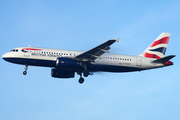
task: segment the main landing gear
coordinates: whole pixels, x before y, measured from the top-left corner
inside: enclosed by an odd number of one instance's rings
[[[84,78],[82,76],[82,72],[77,72],[78,75],[80,75],[79,83],[82,84],[84,82]]]
[[[77,72],[78,75],[80,75],[79,82],[81,85],[84,81],[84,78],[82,76],[82,72]],[[88,73],[90,72],[87,71],[83,72],[83,76],[85,77],[88,77],[88,75],[93,75],[93,73]]]
[[[23,71],[23,75],[26,75],[27,73],[27,71],[28,65],[25,65],[25,71]]]

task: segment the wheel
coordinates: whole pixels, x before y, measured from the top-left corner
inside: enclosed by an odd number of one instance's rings
[[[83,73],[84,77],[88,77],[89,73],[88,71],[87,71]]]
[[[81,77],[79,80],[79,82],[81,85],[84,81],[84,78]]]
[[[27,73],[27,71],[24,71],[23,74],[26,75]]]

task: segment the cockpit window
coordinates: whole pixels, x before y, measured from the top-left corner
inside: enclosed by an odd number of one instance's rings
[[[14,49],[12,50],[10,51],[12,52],[18,52],[18,49]]]

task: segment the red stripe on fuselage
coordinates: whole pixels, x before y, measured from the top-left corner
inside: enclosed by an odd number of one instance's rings
[[[170,37],[165,37],[161,39],[154,42],[153,43],[150,47],[153,47],[160,44],[168,44],[169,40]]]
[[[147,53],[145,51],[144,55],[145,57],[152,58],[160,59],[161,57],[158,56],[158,55]]]
[[[41,51],[43,49],[39,49],[29,48],[24,48],[21,50],[34,50]]]

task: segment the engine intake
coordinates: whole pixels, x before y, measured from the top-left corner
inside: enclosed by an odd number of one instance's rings
[[[75,72],[62,70],[58,69],[52,69],[51,72],[51,76],[57,78],[74,78],[75,74]]]

